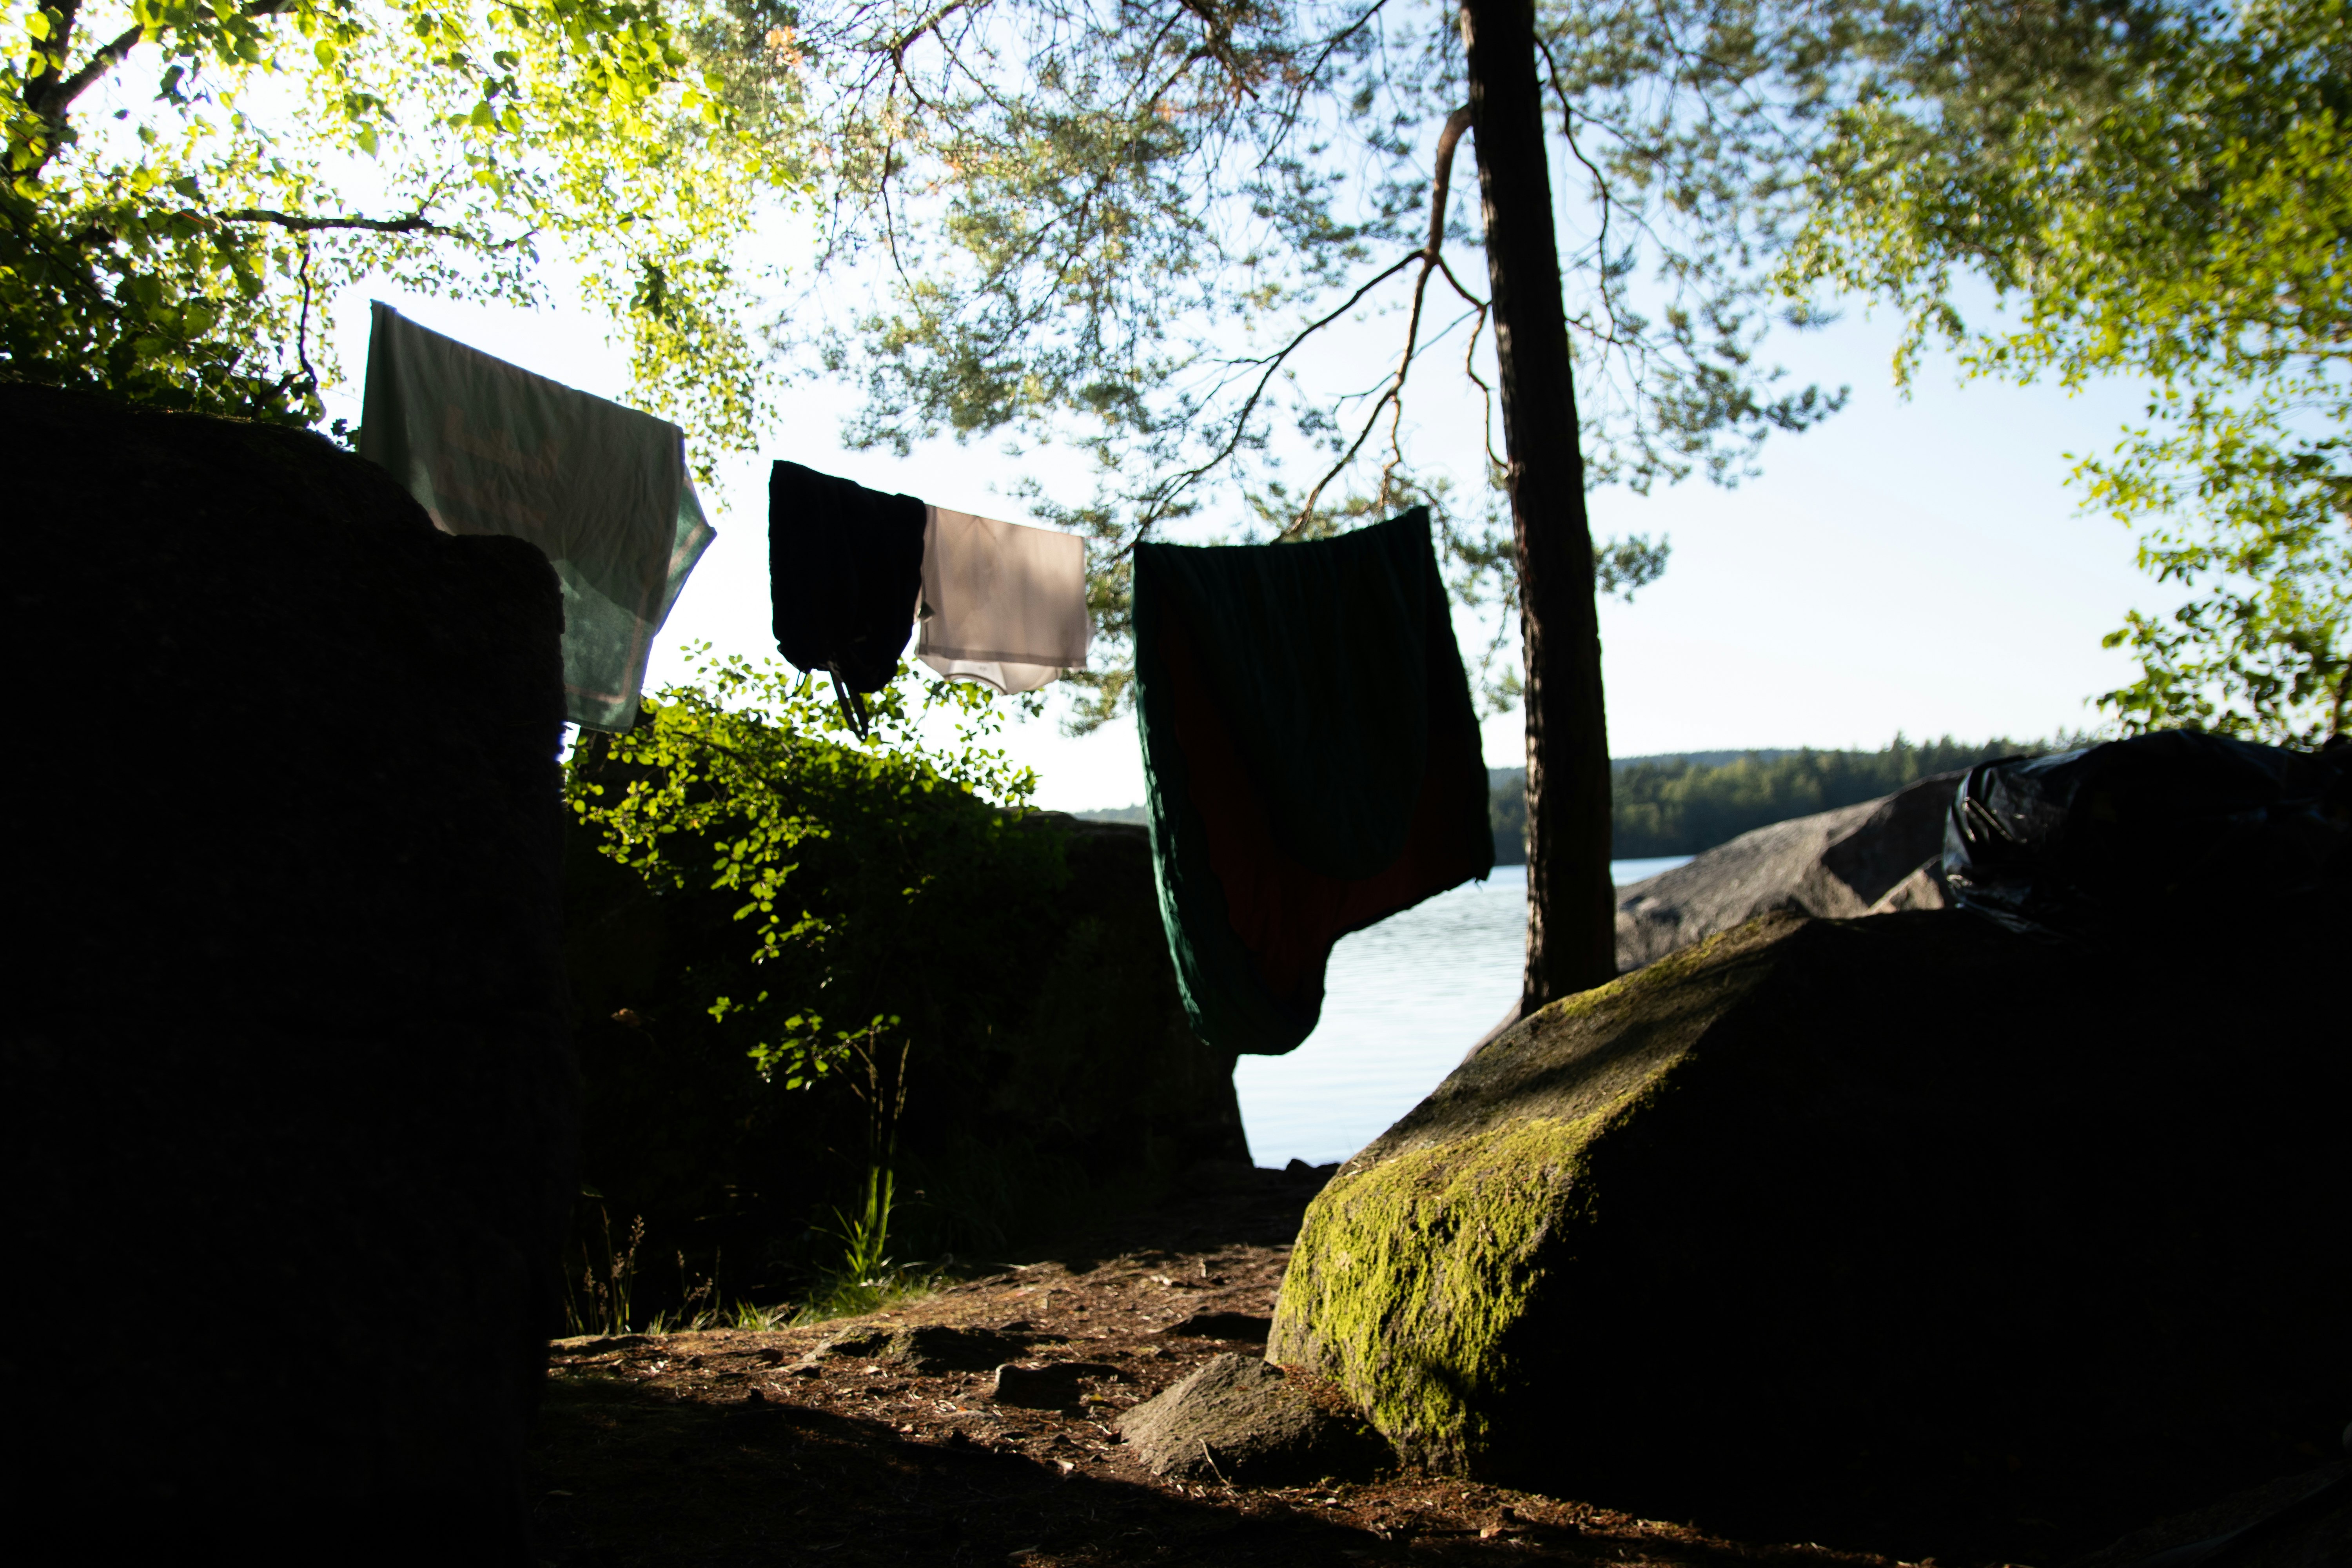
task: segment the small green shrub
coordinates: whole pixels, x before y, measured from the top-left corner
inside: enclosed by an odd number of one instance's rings
[[[898,1151],[907,1110],[967,1121],[985,1100],[990,1038],[1033,1000],[1020,973],[957,936],[1037,920],[1065,874],[1057,837],[1022,828],[1034,777],[986,742],[1003,717],[998,700],[972,687],[903,678],[872,700],[866,731],[854,732],[828,693],[777,666],[705,655],[692,679],[656,693],[632,731],[583,739],[566,782],[574,830],[567,854],[568,964],[581,1007],[588,1170],[597,1187],[652,1219],[656,1235],[715,1268],[722,1247],[757,1308],[692,1296],[683,1262],[677,1295],[635,1281],[639,1295],[658,1294],[665,1322],[730,1310],[771,1313],[903,1288],[891,1254],[904,1244],[953,1245]],[[614,1317],[590,1291],[585,1316]]]

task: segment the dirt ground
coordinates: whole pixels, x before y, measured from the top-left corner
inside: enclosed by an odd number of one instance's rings
[[[631,1568],[657,1564],[1015,1564],[1034,1568],[1107,1564],[1558,1563],[1699,1568],[1896,1563],[1897,1559],[1807,1544],[1731,1541],[1595,1505],[1409,1472],[1366,1484],[1252,1489],[1158,1479],[1131,1459],[1111,1426],[1116,1416],[1223,1351],[1256,1353],[1297,1225],[1322,1175],[1261,1173],[1060,1249],[1053,1261],[1006,1267],[874,1317],[766,1333],[724,1331],[558,1342],[552,1348],[536,1456],[541,1557],[558,1568]],[[1024,1365],[1067,1368],[1058,1409],[995,1403],[990,1372],[916,1373],[857,1353],[813,1354],[835,1335],[923,1324],[996,1331],[1024,1347]]]

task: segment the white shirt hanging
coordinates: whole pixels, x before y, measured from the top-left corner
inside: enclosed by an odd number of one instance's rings
[[[1086,605],[1085,542],[1077,535],[996,521],[932,506],[928,509],[921,577],[922,590],[917,658],[947,679],[975,681],[1004,693],[1030,692],[1086,662],[1091,630]]]

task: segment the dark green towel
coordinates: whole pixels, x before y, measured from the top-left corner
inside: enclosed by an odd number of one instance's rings
[[[1423,508],[1336,539],[1295,544],[1223,547],[1138,546],[1133,561],[1137,689],[1161,911],[1192,1025],[1204,1042],[1240,1052],[1283,1054],[1306,1038],[1318,1017],[1328,952],[1339,938],[1492,868],[1486,779],[1477,728]]]

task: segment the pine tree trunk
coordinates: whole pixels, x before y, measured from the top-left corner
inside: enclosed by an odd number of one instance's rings
[[[1543,110],[1536,68],[1532,0],[1463,0],[1460,16],[1482,201],[1519,584],[1525,668],[1528,924],[1522,1013],[1614,976],[1614,893],[1610,873],[1611,785],[1593,565],[1576,404],[1549,189]]]

